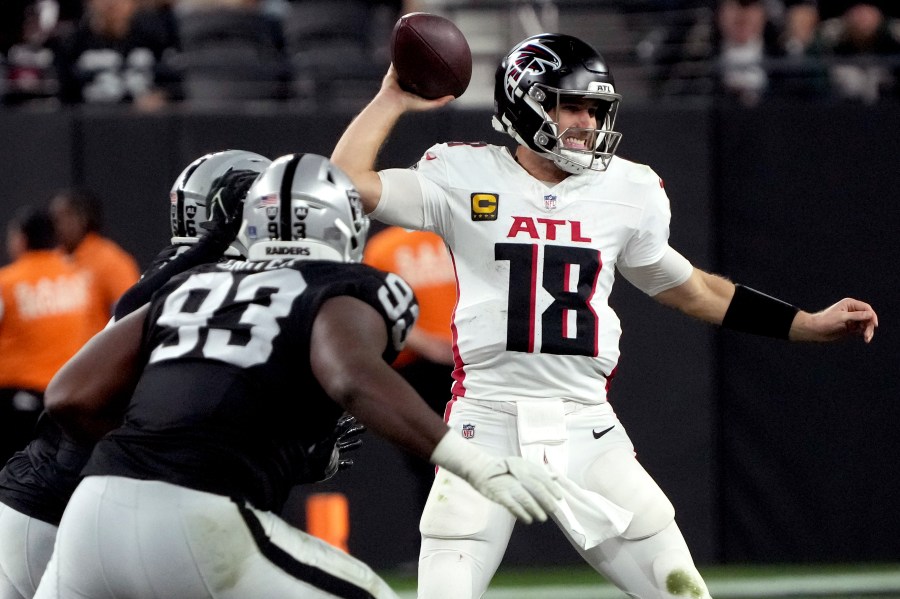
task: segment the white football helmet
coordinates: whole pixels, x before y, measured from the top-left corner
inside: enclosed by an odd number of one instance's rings
[[[370,220],[365,216],[359,195],[348,176],[326,158],[319,155],[298,153],[283,156],[275,160],[256,181],[247,193],[244,208],[244,224],[237,240],[245,245],[247,260],[267,260],[280,257],[286,257],[347,262],[361,262]]]
[[[200,234],[199,224],[212,219],[211,206],[207,205],[207,198],[214,182],[220,177],[233,170],[248,170],[260,173],[272,162],[268,158],[252,152],[240,150],[227,150],[207,154],[195,160],[185,168],[175,181],[170,193],[170,221],[172,235],[171,244],[195,243]],[[235,207],[223,207],[223,209],[233,210]]]

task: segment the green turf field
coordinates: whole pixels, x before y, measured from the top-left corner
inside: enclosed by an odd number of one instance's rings
[[[854,564],[803,566],[704,567],[702,571],[714,599],[786,598],[801,599],[900,599],[900,563],[892,564]],[[626,599],[625,595],[610,585],[605,583],[587,567],[538,569],[500,569],[484,599]],[[384,577],[398,592],[403,599],[415,598],[413,575],[383,572]]]

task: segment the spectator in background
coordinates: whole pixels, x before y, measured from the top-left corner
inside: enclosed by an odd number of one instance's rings
[[[72,2],[59,2],[55,0],[9,0],[0,3],[0,63],[5,63],[5,73],[0,76],[0,92],[5,105],[16,105],[39,102],[56,106],[58,102],[58,81],[54,62],[60,36],[72,30],[78,17]]]
[[[871,1],[867,2],[843,2],[835,3],[843,10],[836,15],[823,21],[820,30],[823,45],[833,60],[830,72],[833,90],[841,98],[873,103],[885,96],[897,94],[900,75],[900,22],[896,17],[897,3]],[[884,61],[883,57],[892,57],[893,63]]]
[[[793,2],[787,3],[784,12],[784,16],[779,39],[780,48],[786,56],[802,56],[808,53],[816,44],[820,16],[817,4],[814,0],[800,0]]]
[[[652,51],[645,50],[645,58],[668,67],[660,86],[661,95],[721,95],[737,99],[746,104],[755,104],[769,88],[769,81],[764,62],[775,48],[776,32],[764,0],[718,0],[714,10],[698,19],[679,40],[676,30],[663,43],[656,39],[652,45]],[[679,48],[671,55],[667,48]]]
[[[398,274],[411,285],[419,304],[419,316],[407,339],[406,345],[392,365],[423,398],[436,413],[443,415],[447,403],[451,398],[451,390],[453,366],[451,318],[456,299],[456,279],[451,259],[444,243],[438,235],[423,231],[410,231],[397,226],[384,229],[371,238],[364,253],[364,262],[378,269]],[[423,508],[434,478],[434,467],[426,461],[406,453],[407,462],[416,479],[419,509]]]
[[[68,501],[80,479],[80,472],[90,455],[93,445],[71,439],[45,411],[39,418],[31,442],[9,459],[0,471],[0,599],[31,599],[50,559],[61,517]],[[259,163],[249,152],[227,151],[204,156],[191,163],[176,180],[173,190],[185,198],[178,207],[202,208],[203,215],[196,215],[201,226],[182,227],[184,218],[171,219],[174,234],[171,242],[137,284],[124,294],[116,307],[116,320],[120,320],[141,306],[172,277],[194,266],[216,260],[232,249],[230,245],[236,231],[232,217],[239,208],[254,171],[239,167],[262,168],[270,161],[258,155]],[[218,211],[207,210],[206,198],[219,196]]]
[[[89,296],[87,275],[55,251],[56,243],[52,221],[46,211],[28,207],[20,210],[7,225],[7,251],[13,263],[0,269],[0,428],[0,463],[5,463],[9,457],[28,442],[43,404],[43,394],[52,376],[89,338]]]
[[[101,330],[111,318],[114,306],[119,297],[139,279],[139,272],[136,260],[113,241],[101,235],[102,210],[99,198],[85,189],[67,189],[55,194],[50,203],[50,209],[60,246],[76,265],[84,269],[90,277],[90,305],[91,312],[89,326],[91,334]]]
[[[773,0],[777,4],[770,19],[775,23],[777,37],[770,58],[767,62],[770,82],[770,95],[792,98],[823,98],[828,96],[830,91],[827,69],[824,60],[824,51],[818,33],[820,14],[816,0],[786,0],[782,7],[780,0]]]
[[[725,94],[737,97],[745,104],[755,104],[765,92],[769,84],[769,80],[765,65],[765,61],[771,50],[771,32],[767,30],[769,21],[766,7],[761,0],[723,0],[719,4],[716,16],[717,34],[717,55],[720,77],[720,86]]]
[[[85,13],[76,30],[62,41],[57,58],[61,99],[67,103],[87,103],[104,104],[132,103],[139,110],[156,110],[180,95],[177,75],[168,65],[168,53],[175,52],[178,43],[171,38],[171,30],[157,11],[140,9],[139,0],[86,0]]]
[[[653,39],[648,39],[642,51],[644,58],[660,65],[666,70],[658,89],[661,95],[715,95],[734,99],[745,105],[754,105],[765,96],[821,96],[827,92],[827,82],[823,68],[816,55],[813,35],[817,18],[816,7],[803,1],[793,2],[786,7],[778,1],[756,0],[718,0],[714,12],[699,19],[682,39],[668,38],[661,44],[658,31]],[[673,55],[665,49],[673,46],[681,49]]]

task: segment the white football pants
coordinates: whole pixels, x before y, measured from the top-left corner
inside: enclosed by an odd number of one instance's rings
[[[28,516],[0,502],[0,599],[31,599],[46,568],[52,553],[57,527],[48,523]]]
[[[106,476],[86,477],[76,490],[61,521],[53,556],[35,595],[36,599],[158,599],[162,596],[183,599],[336,598],[397,598],[396,594],[366,565],[336,548],[286,523],[276,515],[240,505],[228,498],[161,482]]]
[[[596,492],[635,514],[626,531],[589,549],[581,549],[567,528],[554,519],[588,564],[631,597],[638,599],[709,599],[709,594],[674,519],[674,508],[653,480],[636,461],[632,443],[609,404],[587,406],[565,402],[560,430],[562,438],[548,444],[544,455],[555,468],[583,488]],[[484,498],[463,480],[439,468],[420,522],[421,541],[418,587],[418,599],[480,599],[485,592],[506,550],[516,520],[505,508]],[[521,448],[516,404],[509,403],[490,407],[460,398],[451,403],[448,423],[453,433],[461,434],[481,449],[493,455],[533,454],[532,448]]]

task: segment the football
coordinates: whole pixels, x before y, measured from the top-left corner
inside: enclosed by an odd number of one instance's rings
[[[469,86],[472,70],[472,57],[468,43],[463,34],[452,21],[438,15],[421,12],[405,14],[396,22],[391,35],[391,58],[397,73],[400,86],[405,90],[427,99],[434,99],[449,95],[460,97]]]

